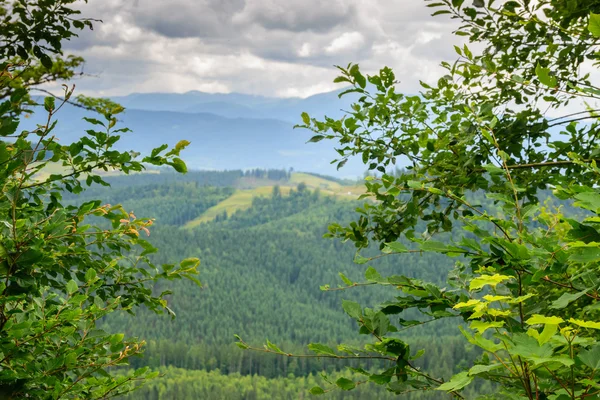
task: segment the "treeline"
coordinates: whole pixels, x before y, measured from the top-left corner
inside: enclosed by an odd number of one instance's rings
[[[291,176],[291,170],[280,169],[250,169],[252,170],[247,170],[243,172],[243,177],[251,177],[261,179],[266,179],[274,181],[288,181]]]
[[[327,180],[338,183],[342,185],[355,185],[358,183],[362,183],[355,179],[344,179],[335,177],[328,175],[312,172],[302,172],[309,175],[310,175]]]

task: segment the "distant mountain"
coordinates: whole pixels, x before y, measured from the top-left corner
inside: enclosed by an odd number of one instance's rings
[[[234,103],[219,101],[221,102],[213,102],[197,104],[184,108],[181,112],[192,113],[209,113],[229,118],[241,118],[264,119],[269,119],[268,113],[262,111],[262,110],[253,108],[249,106]]]
[[[294,124],[288,119],[298,110],[314,110],[327,103],[327,97],[338,97],[334,94],[304,99],[269,99],[252,96],[232,94],[231,99],[241,101],[237,103],[230,101],[203,101],[207,99],[223,99],[230,95],[211,95],[192,92],[184,94],[154,94],[134,95],[114,99],[126,106],[143,106],[149,109],[129,108],[121,117],[119,126],[131,128],[134,132],[123,134],[117,148],[123,150],[135,150],[145,154],[153,148],[165,143],[173,145],[184,138],[192,143],[182,155],[191,169],[293,168],[299,170],[352,178],[362,175],[365,167],[357,160],[349,162],[340,173],[329,162],[337,157],[334,142],[306,143],[312,132],[292,129]],[[55,131],[61,142],[67,144],[80,137],[92,126],[82,119],[91,112],[71,106],[65,106],[58,114],[59,123]],[[22,129],[29,129],[36,123],[42,123],[44,114],[40,113],[23,122]],[[163,108],[180,108],[187,111],[159,110]],[[191,112],[195,110],[210,109],[213,113]],[[205,99],[194,103],[193,98]]]
[[[230,118],[250,118],[259,119],[268,118],[284,120],[293,123],[301,122],[300,116],[302,112],[308,112],[312,116],[321,117],[325,115],[333,117],[341,116],[341,109],[348,109],[351,103],[352,96],[347,96],[341,99],[337,98],[339,91],[320,94],[305,98],[273,98],[235,93],[227,94],[213,94],[194,91],[184,93],[137,93],[126,96],[112,98],[117,102],[128,108],[153,111],[170,111],[192,113],[206,112]]]

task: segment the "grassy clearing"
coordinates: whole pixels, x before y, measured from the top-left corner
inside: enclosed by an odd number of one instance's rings
[[[205,222],[211,221],[224,212],[231,215],[240,210],[245,210],[251,207],[253,198],[256,197],[266,197],[271,195],[274,183],[271,180],[271,184],[247,189],[239,189],[231,196],[206,211],[197,218],[187,223],[184,228],[190,229],[196,227]],[[289,194],[290,190],[295,189],[299,183],[305,183],[310,190],[319,189],[324,195],[337,196],[348,199],[355,199],[364,192],[364,186],[344,186],[339,183],[312,175],[303,173],[294,173],[286,184],[280,185],[281,193],[285,195]]]
[[[342,185],[336,182],[332,181],[319,177],[310,174],[302,173],[293,173],[289,181],[290,184],[295,186],[302,182],[306,184],[309,187],[314,189],[319,188],[323,190],[328,190],[334,192],[339,191],[342,187]]]
[[[273,186],[265,186],[246,190],[237,190],[233,195],[207,210],[199,217],[187,223],[184,227],[187,228],[193,228],[201,224],[215,219],[219,215],[223,214],[223,212],[227,212],[228,215],[232,215],[237,211],[247,209],[251,207],[253,198],[258,197],[265,197],[270,196],[273,190]],[[288,195],[292,187],[285,186],[280,187],[282,195]]]

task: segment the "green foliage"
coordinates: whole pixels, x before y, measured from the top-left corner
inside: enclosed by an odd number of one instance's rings
[[[0,48],[0,57],[3,61],[12,57],[18,56],[24,61],[29,60],[32,55],[42,63],[46,68],[50,69],[53,63],[50,54],[60,54],[62,47],[62,42],[76,36],[75,29],[81,30],[87,27],[92,28],[93,20],[78,18],[81,12],[71,6],[78,0],[57,0],[53,1],[39,0],[26,0],[14,1],[1,0],[0,5],[0,36],[4,38],[3,44]]]
[[[354,282],[342,276],[344,290],[366,285],[395,287],[399,295],[370,309],[354,301],[344,301],[343,309],[359,326],[359,333],[371,337],[372,342],[357,348],[339,345],[347,353],[334,355],[339,359],[379,359],[389,363],[387,372],[363,369],[368,380],[398,394],[421,390],[442,390],[457,398],[465,398],[463,391],[479,378],[497,384],[500,390],[487,398],[536,399],[586,399],[600,396],[595,359],[598,344],[600,235],[599,149],[597,111],[586,105],[580,112],[566,114],[564,106],[598,99],[600,88],[582,69],[597,66],[599,1],[482,1],[442,0],[430,3],[435,15],[449,15],[462,23],[455,33],[484,48],[480,55],[465,46],[457,49],[458,61],[441,64],[448,72],[435,84],[422,83],[423,91],[418,97],[398,93],[394,72],[387,66],[374,75],[364,75],[355,63],[342,68],[336,81],[353,85],[340,95],[357,92],[359,99],[342,119],[315,120],[304,114],[302,127],[312,131],[314,141],[337,140],[340,158],[332,162],[342,167],[350,156],[359,156],[374,174],[365,183],[367,203],[357,209],[359,219],[348,224],[332,224],[328,236],[355,243],[358,252],[354,262],[365,265],[381,257],[405,257],[410,253],[436,252],[454,259],[455,269],[449,273],[446,286],[398,275],[386,276],[368,267],[365,282]],[[459,328],[467,342],[483,350],[482,356],[446,381],[414,363],[406,336],[394,334],[404,325],[395,317],[408,309],[434,321],[458,317],[467,325]],[[539,190],[553,189],[555,199],[571,201],[580,210],[570,216],[542,203]],[[351,383],[337,379],[328,388],[351,389]],[[411,166],[397,176],[387,172],[398,164]],[[472,202],[477,192],[496,205]],[[374,245],[379,247],[381,255],[365,256]],[[314,357],[326,357],[319,346]],[[551,119],[546,112],[561,115]]]
[[[155,265],[148,256],[157,250],[139,234],[148,233],[153,220],[137,217],[119,205],[109,205],[94,199],[75,205],[62,204],[62,194],[77,194],[92,184],[107,184],[96,171],[140,172],[145,168],[143,163],[159,166],[168,165],[178,170],[184,169],[179,153],[188,143],[183,141],[173,149],[160,148],[139,161],[132,152],[117,152],[112,147],[128,129],[117,127],[117,116],[124,108],[107,101],[90,101],[101,114],[102,120],[88,119],[91,127],[81,139],[68,145],[61,145],[53,135],[60,109],[73,96],[73,90],[65,87],[63,101],[48,96],[42,105],[28,110],[46,114],[46,121],[31,131],[19,131],[20,118],[25,106],[34,106],[27,88],[41,83],[71,76],[71,68],[79,64],[79,58],[53,64],[48,53],[60,53],[61,43],[74,35],[72,28],[80,29],[91,25],[90,21],[74,19],[79,11],[72,9],[73,0],[41,1],[20,0],[15,2],[0,1],[2,43],[0,47],[0,61],[4,72],[0,78],[0,182],[2,189],[0,197],[0,392],[4,398],[108,398],[131,390],[133,383],[153,376],[150,372],[142,370],[115,377],[106,372],[111,368],[128,363],[129,357],[141,353],[144,342],[100,329],[97,322],[113,313],[123,311],[131,313],[141,305],[156,313],[170,312],[165,297],[169,292],[154,294],[151,287],[156,281],[186,278],[195,281],[199,260],[187,259],[177,264]],[[64,172],[46,174],[52,163],[62,166]],[[27,65],[30,55],[39,60],[43,66]],[[20,62],[13,65],[11,57],[20,57]],[[95,224],[101,218],[105,224]]]

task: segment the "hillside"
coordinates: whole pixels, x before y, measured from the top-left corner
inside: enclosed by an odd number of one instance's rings
[[[157,220],[148,239],[161,250],[154,260],[159,263],[170,263],[186,257],[199,257],[202,261],[201,271],[202,289],[187,282],[174,281],[159,285],[155,290],[173,289],[168,304],[178,316],[175,320],[141,310],[135,317],[122,315],[104,321],[108,329],[144,338],[149,342],[145,358],[134,361],[133,366],[174,367],[187,369],[199,379],[206,379],[198,371],[216,371],[220,374],[237,374],[239,381],[249,383],[242,377],[257,374],[269,379],[291,376],[299,379],[324,371],[344,370],[344,364],[319,359],[299,361],[270,355],[244,352],[232,345],[236,333],[253,343],[260,344],[267,338],[290,351],[304,353],[306,343],[313,342],[360,342],[355,323],[341,311],[341,299],[356,300],[368,306],[389,297],[394,289],[374,291],[366,288],[339,292],[321,292],[319,285],[341,283],[337,272],[343,272],[352,280],[361,281],[366,267],[353,264],[354,250],[351,245],[321,238],[329,222],[350,220],[358,203],[347,195],[348,187],[334,181],[311,175],[292,174],[287,182],[280,182],[280,191],[273,194],[273,185],[244,189],[200,185],[192,173],[181,180],[163,180],[162,174],[143,176],[143,184],[133,184],[138,177],[112,177],[113,189],[94,188],[84,194],[80,201],[95,197],[123,203],[126,209],[135,211],[137,216],[156,216]],[[445,377],[451,376],[453,365],[476,356],[473,349],[465,347],[457,337],[456,327],[446,322],[425,325],[402,335],[417,349],[427,348],[426,356],[418,362]],[[383,258],[371,264],[384,274],[401,274],[436,282],[453,263],[441,256],[411,254],[402,259]],[[222,218],[207,219],[205,223],[190,228],[189,221],[200,215],[206,217],[216,208],[225,209],[240,193],[253,193],[261,196],[246,196],[244,206]],[[190,385],[188,375],[177,373],[164,378],[172,380],[162,397],[148,398],[167,399]],[[210,173],[197,172],[195,177],[209,180]],[[248,184],[249,179],[238,177],[234,182]],[[412,313],[402,313],[402,318],[411,319]],[[299,381],[288,385],[303,387]],[[214,399],[231,398],[224,394]],[[386,398],[384,393],[376,398]]]

